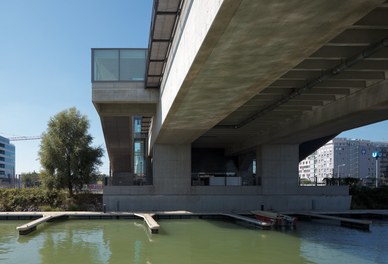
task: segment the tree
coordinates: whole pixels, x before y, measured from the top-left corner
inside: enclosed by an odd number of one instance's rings
[[[36,187],[40,186],[40,178],[38,173],[34,171],[34,172],[27,173],[23,173],[20,175],[22,184],[24,188]]]
[[[59,113],[49,120],[47,130],[42,136],[39,154],[41,164],[44,170],[42,173],[42,179],[43,183],[46,187],[59,189],[68,187],[69,195],[73,197],[73,190],[79,191],[84,183],[85,185],[96,178],[98,165],[101,165],[101,159],[103,152],[102,147],[91,147],[93,137],[88,133],[89,122],[86,116],[82,115],[76,108],[70,108]]]

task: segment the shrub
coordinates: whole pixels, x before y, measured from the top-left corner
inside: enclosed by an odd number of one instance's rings
[[[352,209],[388,209],[388,186],[377,188],[360,187],[354,186],[350,188],[350,193],[352,196]]]
[[[27,189],[0,189],[0,211],[57,211],[76,210],[74,209],[92,211],[101,210],[102,199],[102,195],[98,194],[76,194],[73,198],[69,198],[68,194],[63,191],[53,190],[49,190],[41,188],[29,188]]]

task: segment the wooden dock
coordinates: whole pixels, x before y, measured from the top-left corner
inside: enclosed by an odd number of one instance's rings
[[[160,225],[156,222],[154,218],[153,219],[154,214],[144,213],[134,213],[134,215],[144,219],[144,220],[148,227],[151,233],[158,233],[160,228]]]
[[[369,231],[370,230],[370,226],[372,223],[372,221],[365,220],[361,220],[349,218],[340,217],[336,216],[321,214],[309,212],[304,212],[302,213],[298,213],[298,215],[308,216],[309,217],[323,219],[333,220],[340,221],[341,226]]]

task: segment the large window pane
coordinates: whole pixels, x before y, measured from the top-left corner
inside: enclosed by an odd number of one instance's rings
[[[120,50],[120,81],[143,81],[144,79],[146,63],[146,50]]]
[[[94,50],[93,54],[94,58],[94,81],[119,81],[119,50]]]
[[[136,116],[135,118],[134,116],[134,131],[136,135],[136,133],[140,134],[141,132],[141,117]]]
[[[134,173],[142,175],[144,175],[145,170],[144,151],[144,141],[142,140],[135,140],[134,143]]]

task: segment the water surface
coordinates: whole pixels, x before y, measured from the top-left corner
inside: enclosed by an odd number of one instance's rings
[[[15,227],[27,221],[0,221],[0,263],[104,263],[156,263],[160,264],[211,263],[233,264],[238,263],[348,263],[354,264],[363,263],[388,263],[388,253],[386,249],[388,244],[388,225],[386,221],[374,224],[370,232],[366,232],[349,229],[334,225],[323,225],[316,222],[300,222],[296,231],[269,231],[245,228],[232,222],[216,220],[184,219],[186,220],[160,220],[161,229],[159,234],[150,235],[142,220],[69,220],[47,223],[39,226],[38,230],[26,236],[19,237]]]

